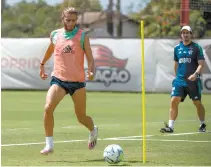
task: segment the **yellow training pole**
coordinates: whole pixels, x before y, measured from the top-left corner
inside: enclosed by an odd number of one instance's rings
[[[143,164],[147,163],[146,162],[146,121],[145,114],[146,116],[145,111],[145,73],[144,69],[145,71],[144,64],[145,66],[144,55],[144,22],[142,19],[141,24],[141,70],[142,78],[141,76],[142,90],[142,128],[143,144]]]

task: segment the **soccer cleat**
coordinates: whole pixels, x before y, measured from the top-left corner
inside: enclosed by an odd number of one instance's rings
[[[53,153],[53,148],[46,148],[46,147],[39,152],[43,155],[47,155],[51,153]]]
[[[199,132],[206,132],[206,124],[204,123],[202,124],[201,124],[199,128]]]
[[[88,148],[91,150],[94,149],[94,148],[96,145],[97,144],[98,130],[97,126],[94,126],[94,131],[92,133],[90,132],[88,144]]]
[[[169,125],[165,122],[164,121],[165,127],[160,129],[160,132],[163,133],[173,133],[175,131],[173,129],[169,127]]]

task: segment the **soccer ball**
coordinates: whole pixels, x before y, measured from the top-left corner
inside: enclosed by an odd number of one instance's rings
[[[123,157],[123,150],[119,145],[113,144],[112,145],[108,145],[104,150],[104,155],[103,153],[104,159],[105,161],[111,164],[120,163],[118,162],[122,161]]]

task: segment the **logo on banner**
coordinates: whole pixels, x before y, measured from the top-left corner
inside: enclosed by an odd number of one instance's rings
[[[93,81],[89,81],[89,82],[93,82],[104,83],[104,85],[108,87],[109,86],[113,83],[127,83],[130,79],[131,76],[129,72],[126,68],[126,66],[128,62],[128,58],[126,59],[122,59],[116,58],[113,54],[112,49],[111,51],[108,47],[101,45],[92,45],[91,47],[93,52],[93,56],[95,61],[96,71],[95,78]]]
[[[204,53],[205,63],[206,61],[203,71],[204,77],[206,74],[206,78],[204,79],[203,80],[203,84],[205,88],[209,91],[211,91],[211,44],[208,45],[204,47],[204,51],[203,51]]]

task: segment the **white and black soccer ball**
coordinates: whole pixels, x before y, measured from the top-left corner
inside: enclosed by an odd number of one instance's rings
[[[103,157],[104,155],[104,160],[109,163],[111,164],[120,163],[118,162],[122,161],[123,157],[123,150],[120,146],[116,144],[111,144],[113,145],[108,145],[104,150]]]

